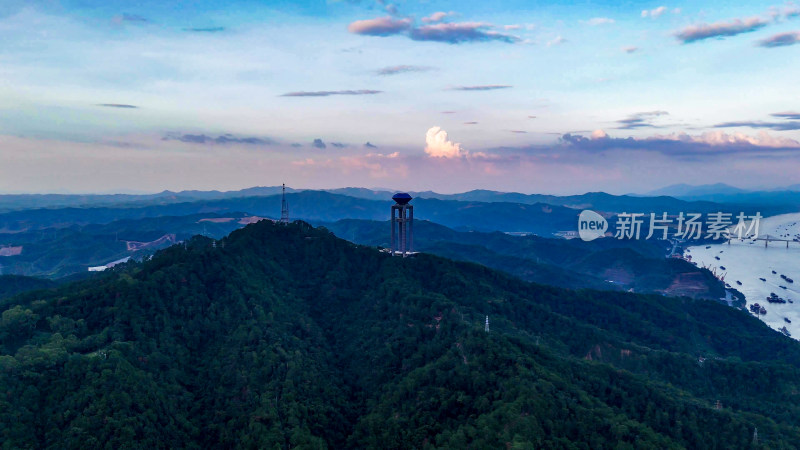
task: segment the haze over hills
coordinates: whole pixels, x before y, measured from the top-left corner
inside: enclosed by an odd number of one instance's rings
[[[706,201],[689,202],[669,197],[646,197],[616,196],[600,192],[564,197],[502,193],[487,191],[473,191],[463,194],[421,196],[414,201],[419,207],[418,217],[432,220],[451,227],[462,227],[481,230],[528,231],[546,234],[565,229],[576,210],[591,209],[609,214],[624,212],[669,212],[688,211],[705,213],[723,210],[770,215],[796,211],[799,207],[789,198],[785,201],[776,200],[765,205],[741,204],[723,205]],[[33,206],[0,214],[0,232],[13,232],[73,224],[108,223],[116,220],[209,213],[235,212],[274,218],[278,216],[279,195],[262,195],[280,188],[254,188],[247,191],[195,193],[190,201],[185,201],[189,194],[163,195],[105,206],[57,207],[40,208]],[[311,221],[332,221],[348,218],[375,220],[386,217],[386,205],[391,203],[391,192],[377,192],[348,188],[345,195],[321,191],[306,190],[287,194],[293,217]],[[22,201],[15,196],[14,202]]]
[[[533,204],[541,203],[581,209],[590,208],[608,212],[621,212],[625,210],[670,211],[681,209],[691,209],[699,211],[708,211],[719,206],[711,204],[716,200],[707,200],[717,195],[720,202],[737,203],[737,195],[745,194],[742,198],[760,195],[768,197],[773,196],[769,206],[777,213],[792,210],[794,198],[790,196],[782,200],[780,195],[799,194],[800,189],[792,189],[768,191],[747,191],[722,184],[703,186],[677,185],[653,191],[645,195],[615,195],[599,192],[563,196],[477,190],[454,194],[440,194],[432,191],[408,192],[416,198],[490,203],[495,202]],[[159,193],[138,195],[130,194],[77,195],[63,194],[24,194],[0,195],[0,211],[11,211],[41,208],[96,207],[137,207],[156,206],[203,201],[214,201],[262,196],[273,196],[281,193],[281,186],[251,187],[235,191],[205,191],[189,190],[177,192],[165,191]],[[353,187],[322,190],[296,189],[286,187],[286,193],[301,193],[327,192],[350,197],[386,202],[397,190],[379,190]]]
[[[117,220],[179,215],[244,213],[258,216],[275,218],[279,215],[280,196],[251,196],[135,207],[125,206],[86,208],[35,209],[7,212],[0,215],[0,230],[7,233],[42,229],[73,224],[108,223]],[[579,211],[565,207],[548,205],[449,201],[421,198],[414,201],[419,207],[419,218],[426,218],[448,226],[487,230],[522,231],[550,234],[560,230],[574,228]],[[293,217],[313,222],[332,221],[348,218],[376,220],[386,218],[391,196],[381,201],[356,198],[319,191],[304,191],[287,195]]]
[[[579,210],[588,209],[609,213],[632,212],[665,212],[676,213],[680,211],[701,212],[705,213],[738,208],[748,213],[754,213],[758,208],[754,205],[724,205],[701,199],[686,200],[663,195],[655,196],[614,195],[601,192],[591,192],[579,195],[560,196],[537,194],[510,193],[485,190],[475,190],[458,194],[439,194],[432,192],[409,192],[418,198],[433,198],[441,200],[480,202],[503,202],[525,204],[535,204],[539,203],[562,206]],[[343,188],[329,191],[335,193],[362,198],[380,200],[392,196],[391,191],[376,191],[359,188]],[[789,198],[786,202],[776,201],[763,211],[769,215],[795,211],[799,208]],[[733,201],[726,203],[738,203]]]
[[[722,183],[715,183],[717,184],[701,185],[677,184],[647,192],[645,196],[669,196],[681,198],[686,197],[693,197],[709,195],[722,194],[727,195],[745,193],[750,191],[742,189]]]
[[[800,203],[800,185],[795,185],[780,189],[762,190],[747,190],[720,183],[718,184],[697,186],[684,184],[674,185],[646,193],[647,196],[665,195],[687,201],[695,202],[699,201],[721,203],[732,203],[751,206],[759,206],[763,209],[767,210],[776,205],[796,205]]]
[[[0,431],[5,445],[16,448],[117,448],[132,440],[143,446],[198,448],[430,448],[565,447],[580,441],[589,447],[742,448],[750,444],[756,426],[764,448],[788,448],[800,439],[800,344],[774,332],[750,315],[714,302],[596,291],[572,291],[526,283],[474,264],[458,263],[430,255],[400,258],[355,245],[301,223],[285,226],[262,220],[218,241],[200,237],[158,253],[151,261],[124,266],[98,279],[0,300]],[[484,316],[490,316],[491,332],[484,332]]]

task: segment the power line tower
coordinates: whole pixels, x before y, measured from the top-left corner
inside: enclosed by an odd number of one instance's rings
[[[288,203],[285,197],[285,183],[282,186],[282,199],[281,216],[280,223],[287,224],[289,223],[289,214]]]
[[[757,426],[754,430],[753,437],[753,445],[756,446],[759,444]]]
[[[485,322],[485,332],[488,333],[489,333],[490,329],[489,328],[489,317],[490,316],[486,315]]]

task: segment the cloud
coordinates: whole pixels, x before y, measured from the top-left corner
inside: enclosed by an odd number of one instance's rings
[[[768,21],[758,17],[752,17],[745,19],[736,19],[726,22],[718,22],[710,24],[702,24],[690,25],[675,33],[675,37],[684,44],[691,43],[711,38],[722,38],[755,31],[768,25]]]
[[[330,143],[333,147],[338,148],[344,148],[348,146],[347,144],[336,142],[332,142]]]
[[[461,148],[461,144],[452,142],[448,139],[448,135],[446,131],[435,125],[426,132],[426,142],[425,153],[432,157],[449,159],[450,158],[456,158],[466,156],[467,152]]]
[[[186,143],[201,144],[218,144],[222,145],[229,144],[266,145],[272,145],[277,143],[270,138],[248,137],[236,137],[231,134],[225,134],[214,137],[203,134],[196,135],[194,134],[174,134],[170,133],[161,139],[165,141],[175,140]]]
[[[428,17],[428,21],[423,20],[423,25],[415,27],[410,18],[396,19],[390,16],[352,22],[348,27],[349,32],[357,34],[381,37],[404,34],[415,41],[429,41],[456,44],[471,42],[486,42],[493,41],[509,43],[523,42],[519,37],[494,31],[494,24],[481,22],[437,23],[431,18],[438,18],[442,20],[445,16],[438,15]]]
[[[294,148],[299,148],[303,146],[301,143],[293,143],[289,145]]]
[[[395,163],[391,169],[384,166],[385,163],[391,163],[399,157],[398,151],[390,154],[371,153],[361,156],[342,156],[335,162],[325,164],[333,167],[337,167],[346,175],[356,172],[366,173],[371,178],[386,178],[391,176],[405,178],[408,174],[408,169],[404,164],[396,165]]]
[[[714,125],[714,128],[732,128],[739,127],[760,128],[764,128],[779,131],[783,131],[800,130],[800,122],[773,122],[751,121],[736,121],[732,122],[726,122]]]
[[[327,147],[325,143],[320,138],[316,138],[312,143],[312,146],[316,148],[323,149],[324,149]]]
[[[774,117],[789,119],[790,120],[800,120],[800,112],[790,112],[786,111],[788,112],[784,112],[774,113],[770,115]]]
[[[348,31],[355,34],[373,36],[378,36],[382,37],[400,34],[410,28],[412,24],[411,19],[406,18],[402,19],[396,19],[389,16],[377,18],[357,21],[353,22],[348,25]]]
[[[773,136],[762,130],[758,135],[754,136],[741,133],[728,134],[721,132],[707,132],[697,136],[690,136],[684,133],[665,136],[655,136],[655,138],[669,139],[701,143],[707,144],[712,146],[737,145],[745,144],[758,147],[789,148],[800,148],[800,142],[787,138]]]
[[[364,145],[365,148],[375,149],[379,147],[375,145],[370,143],[371,142],[366,142]]]
[[[399,15],[399,11],[396,5],[394,4],[386,4],[384,8],[386,12],[392,16],[396,16]]]
[[[758,41],[757,45],[762,47],[769,48],[788,46],[800,43],[800,32],[787,32],[785,33],[780,33]]]
[[[140,107],[133,105],[127,104],[105,103],[103,104],[99,104],[95,106],[97,106],[114,108],[129,109],[137,109]]]
[[[517,24],[510,24],[512,25],[507,25],[503,26],[504,29],[508,31],[517,30],[521,29],[522,27],[521,25]]]
[[[776,150],[796,152],[800,151],[800,142],[792,139],[773,136],[763,130],[754,136],[741,133],[728,134],[721,131],[706,132],[699,135],[691,135],[684,133],[674,133],[666,135],[655,135],[647,138],[637,139],[632,137],[624,138],[617,138],[611,137],[599,130],[592,133],[592,138],[567,133],[560,138],[560,144],[569,148],[598,152],[602,151],[621,150],[652,151],[675,157],[690,158],[697,158],[711,156],[720,156],[737,153],[758,153],[767,150]]]
[[[651,10],[643,10],[641,13],[641,17],[645,18],[646,17],[657,18],[661,16],[668,9],[664,6],[660,6],[656,8]]]
[[[452,44],[457,44],[469,42],[478,42],[495,41],[509,43],[516,43],[522,41],[518,37],[490,30],[493,26],[490,24],[479,22],[463,22],[459,23],[442,23],[422,26],[411,30],[410,35],[411,39],[419,41],[429,41],[442,42]]]
[[[452,12],[443,12],[433,12],[430,16],[424,17],[420,20],[424,23],[435,23],[440,22],[447,17],[455,14]]]
[[[363,89],[361,90],[349,90],[327,91],[299,91],[286,93],[281,95],[283,97],[323,97],[337,95],[372,95],[381,93],[384,91]]]
[[[394,66],[391,66],[380,69],[375,73],[385,76],[412,72],[423,72],[432,70],[432,68],[427,66],[403,65],[398,65]]]
[[[507,130],[511,133],[518,134],[527,134],[527,131],[521,130]]]
[[[668,115],[668,112],[664,111],[650,111],[648,112],[641,112],[632,114],[628,118],[619,120],[616,122],[621,125],[616,129],[656,128],[658,127],[650,122],[654,119],[661,116]]]
[[[205,33],[216,33],[225,31],[227,29],[224,27],[205,27],[203,28],[184,28],[184,31],[190,32]]]
[[[442,111],[441,114],[454,114],[457,112],[455,111]]]
[[[474,85],[472,86],[458,86],[450,88],[450,90],[467,91],[487,91],[505,89],[514,87],[510,85]]]
[[[467,121],[469,122],[464,122],[465,125],[475,125],[479,123],[476,121]]]
[[[122,13],[124,14],[117,15],[112,18],[112,22],[116,24],[131,23],[146,23],[150,21],[146,18],[138,15],[132,14]]]
[[[589,20],[585,22],[592,26],[611,24],[615,23],[615,20],[610,18],[602,17],[596,17]]]
[[[630,54],[638,51],[639,49],[638,47],[634,46],[627,46],[622,48],[622,50],[626,53]]]
[[[561,36],[557,36],[557,37],[549,41],[545,44],[549,47],[560,45],[567,42],[567,40]]]

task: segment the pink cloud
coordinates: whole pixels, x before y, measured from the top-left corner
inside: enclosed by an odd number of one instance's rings
[[[398,34],[411,28],[411,19],[395,19],[389,16],[371,19],[356,21],[349,24],[348,29],[351,33],[364,35],[377,36],[388,36]]]

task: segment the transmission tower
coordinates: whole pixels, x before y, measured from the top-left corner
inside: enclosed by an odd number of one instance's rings
[[[285,183],[282,186],[282,199],[281,216],[280,223],[287,224],[289,223],[289,214],[288,203],[285,197]]]
[[[758,435],[757,426],[754,430],[753,437],[753,444],[754,446],[758,445],[759,441],[758,440]]]
[[[489,317],[490,316],[486,315],[485,322],[485,332],[488,333],[489,333],[490,329],[489,328]]]

